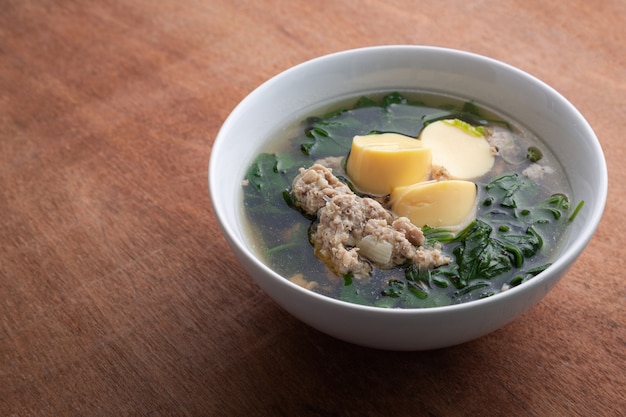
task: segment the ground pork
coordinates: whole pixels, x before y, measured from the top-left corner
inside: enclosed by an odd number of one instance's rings
[[[293,181],[292,190],[298,205],[305,213],[317,215],[317,222],[311,237],[317,256],[321,259],[336,273],[340,275],[351,273],[358,278],[370,275],[374,263],[381,268],[389,268],[411,261],[420,266],[430,268],[449,263],[450,259],[443,255],[439,247],[427,248],[423,246],[424,237],[420,229],[414,225],[405,217],[399,217],[383,207],[379,202],[369,198],[363,198],[356,195],[332,174],[332,170],[317,164],[308,169],[301,169],[299,174]],[[366,252],[365,245],[359,245],[367,240],[369,249],[373,246],[379,249],[375,251],[378,256],[365,257],[362,252]]]
[[[304,212],[310,215],[315,215],[319,209],[325,206],[326,202],[337,195],[346,194],[353,194],[348,186],[338,180],[332,173],[332,169],[327,168],[319,164],[315,164],[309,169],[300,168],[300,172],[294,179],[292,185],[292,190],[297,206],[301,208]]]
[[[544,178],[544,174],[551,174],[555,172],[555,171],[552,167],[541,165],[537,163],[533,163],[525,169],[523,170],[522,174],[530,179],[534,181],[538,181]]]

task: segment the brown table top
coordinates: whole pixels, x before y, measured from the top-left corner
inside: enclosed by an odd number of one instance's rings
[[[468,415],[532,416],[617,415],[626,410],[626,322],[625,318],[626,172],[623,168],[626,148],[626,4],[623,0],[558,2],[541,0],[486,2],[450,1],[351,1],[87,0],[7,0],[1,4],[0,25],[0,416],[120,415],[439,416]],[[207,165],[214,137],[229,112],[246,94],[269,77],[297,63],[334,51],[381,44],[425,44],[468,50],[511,63],[551,84],[581,110],[597,133],[607,157],[611,182],[606,213],[590,245],[567,275],[543,301],[514,322],[485,337],[457,347],[427,352],[385,352],[354,346],[326,336],[294,319],[266,296],[236,262],[213,217],[207,190]]]

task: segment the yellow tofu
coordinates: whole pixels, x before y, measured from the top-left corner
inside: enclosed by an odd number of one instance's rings
[[[459,120],[442,120],[431,123],[422,130],[419,137],[424,146],[432,149],[432,162],[433,168],[445,168],[451,178],[466,180],[479,177],[490,171],[494,163],[495,153],[482,132]]]
[[[362,136],[354,136],[350,153],[347,161],[346,170],[352,182],[358,190],[367,194],[382,196],[390,193],[394,188],[428,180],[431,168],[431,150],[423,147],[421,141],[407,136],[393,133],[386,133]]]
[[[394,189],[390,196],[391,209],[397,215],[409,218],[412,223],[419,227],[428,226],[435,228],[443,228],[453,231],[457,231],[462,229],[476,218],[476,209],[477,191],[476,186],[473,182],[462,180],[447,180],[445,181],[428,181]]]

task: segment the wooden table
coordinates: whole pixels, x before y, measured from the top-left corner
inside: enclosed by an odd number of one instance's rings
[[[443,1],[117,0],[4,0],[0,12],[0,416],[370,416],[393,415],[430,416],[618,416],[626,411],[626,322],[625,318],[626,172],[623,166],[626,148],[626,4],[623,0],[583,1]],[[597,133],[608,158],[610,193],[605,215],[593,240],[570,272],[540,304],[509,325],[481,339],[449,349],[408,353],[385,352],[358,347],[333,339],[297,321],[271,301],[241,269],[219,231],[207,193],[207,165],[214,137],[229,112],[246,94],[269,77],[297,63],[335,51],[380,44],[425,44],[468,50],[508,62],[551,84],[581,110]]]

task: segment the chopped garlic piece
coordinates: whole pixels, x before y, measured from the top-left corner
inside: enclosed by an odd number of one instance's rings
[[[393,251],[393,247],[391,243],[384,240],[379,240],[373,235],[367,235],[358,242],[357,245],[360,255],[379,265],[387,265],[391,260]]]

